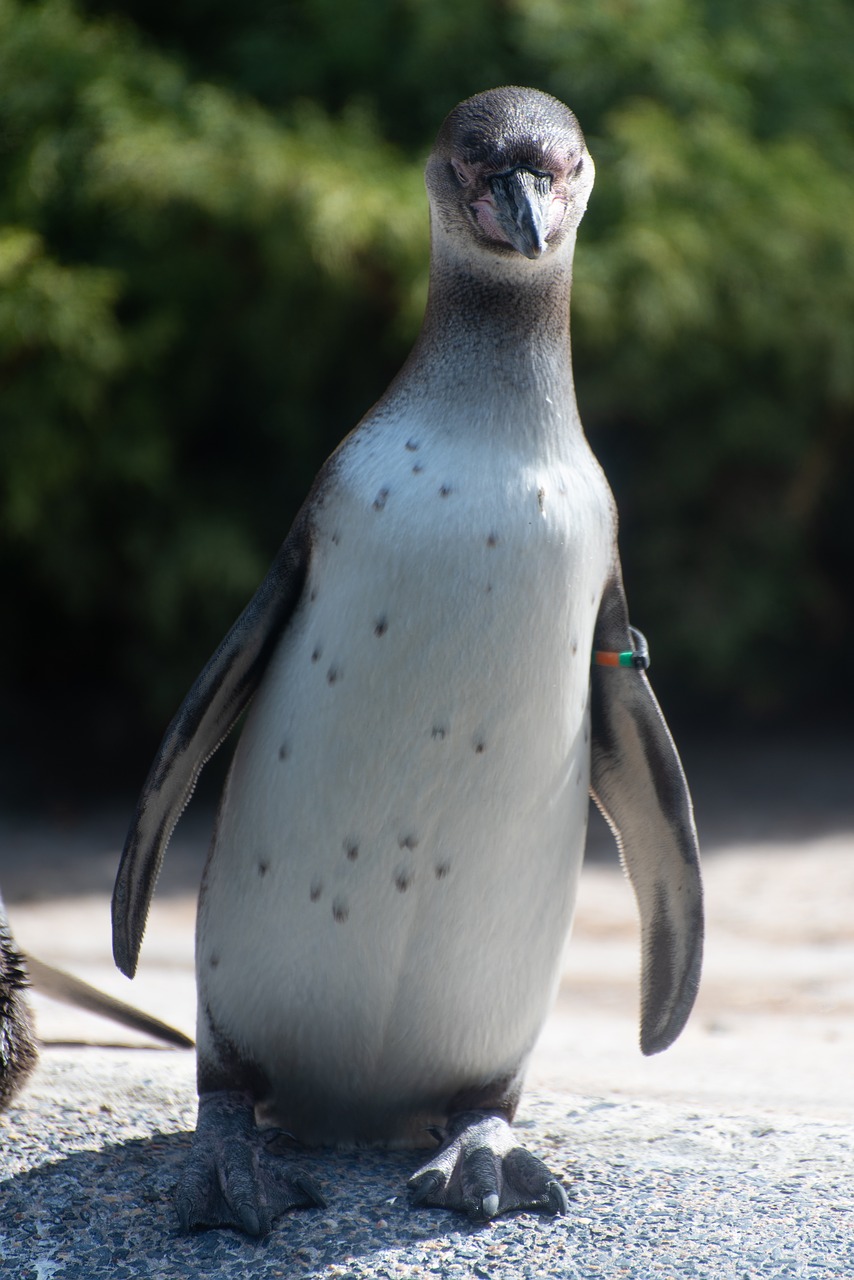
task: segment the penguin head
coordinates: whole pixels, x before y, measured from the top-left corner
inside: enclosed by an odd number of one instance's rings
[[[557,255],[565,245],[571,255],[575,231],[583,215],[593,183],[594,167],[575,115],[558,100],[540,91],[506,86],[479,94],[455,106],[443,123],[427,165],[426,178],[435,238],[442,235],[461,255],[495,260],[536,262]]]

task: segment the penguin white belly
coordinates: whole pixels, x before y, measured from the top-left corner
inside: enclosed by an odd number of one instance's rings
[[[329,491],[315,506],[311,566],[301,603],[267,670],[235,753],[201,897],[198,951],[201,1052],[217,1052],[209,1024],[268,1078],[270,1113],[305,1142],[418,1140],[418,1130],[456,1094],[520,1069],[547,1012],[572,911],[585,834],[589,773],[588,686],[593,626],[612,554],[612,514],[608,488],[583,441],[570,459],[548,465],[508,467],[507,455],[435,440],[411,427],[387,425],[353,437],[335,460]]]

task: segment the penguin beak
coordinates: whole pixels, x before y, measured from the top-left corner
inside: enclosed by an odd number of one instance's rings
[[[538,259],[545,251],[552,201],[552,177],[523,167],[518,167],[508,172],[492,176],[489,181],[494,203],[494,217],[503,235],[511,245],[528,259]]]

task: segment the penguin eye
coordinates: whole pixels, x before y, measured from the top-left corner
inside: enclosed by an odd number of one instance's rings
[[[453,160],[450,163],[452,171],[459,185],[465,186],[469,185],[470,177],[466,170],[457,162]]]

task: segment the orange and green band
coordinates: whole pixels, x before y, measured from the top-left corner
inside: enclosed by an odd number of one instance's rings
[[[634,667],[639,656],[633,651],[594,651],[593,660],[595,665],[614,667]]]
[[[640,671],[646,670],[650,664],[649,649],[645,636],[637,628],[629,626],[630,640],[637,646],[633,650],[623,651],[608,651],[594,650],[592,660],[594,665],[616,668],[630,668]]]

